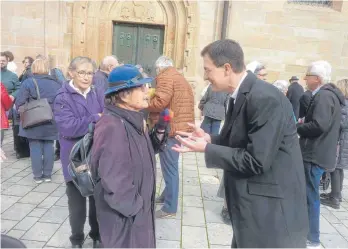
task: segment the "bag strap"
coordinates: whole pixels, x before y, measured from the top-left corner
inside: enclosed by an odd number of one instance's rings
[[[38,101],[40,98],[40,94],[37,82],[35,78],[33,77],[32,78],[36,89],[37,97]]]

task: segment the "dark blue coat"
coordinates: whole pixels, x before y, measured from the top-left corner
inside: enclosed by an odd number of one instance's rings
[[[53,123],[45,124],[30,128],[24,129],[23,130],[20,124],[19,136],[26,137],[31,139],[50,140],[58,140],[57,129],[54,120]],[[56,95],[61,86],[59,83],[54,80],[51,76],[47,75],[36,75],[32,76],[36,79],[38,85],[41,98],[46,98],[53,109],[53,103]],[[35,86],[32,78],[28,78],[22,83],[16,98],[15,104],[17,109],[24,104],[33,100],[37,99],[37,94]]]
[[[105,92],[107,90],[108,86],[108,75],[106,73],[99,70],[98,70],[93,77],[93,79],[92,84],[96,87],[103,90]]]

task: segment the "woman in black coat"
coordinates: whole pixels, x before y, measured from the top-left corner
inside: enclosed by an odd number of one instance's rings
[[[344,169],[348,169],[348,79],[343,79],[337,82],[337,87],[341,90],[345,97],[345,105],[342,109],[342,114],[340,128],[340,135],[338,143],[337,154],[337,162],[336,167],[334,171],[330,173],[331,179],[331,193],[325,193],[321,194],[322,199],[321,200],[321,204],[331,207],[335,209],[340,209],[340,202],[342,202],[342,194],[341,194],[343,187],[344,173]]]
[[[101,242],[105,248],[156,248],[155,237],[155,224],[154,220],[156,183],[155,176],[156,169],[155,150],[165,143],[165,132],[170,117],[162,114],[162,118],[150,136],[141,110],[148,107],[148,89],[147,84],[151,83],[152,78],[143,78],[138,69],[130,64],[115,68],[109,75],[109,86],[106,92],[106,103],[103,115],[96,125],[92,153],[92,173],[97,182],[94,193],[98,221],[100,230]]]

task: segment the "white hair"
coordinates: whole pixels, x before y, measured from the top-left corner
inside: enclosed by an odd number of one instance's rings
[[[100,69],[103,70],[107,70],[108,65],[112,64],[113,61],[114,63],[115,59],[118,64],[118,60],[116,56],[112,55],[110,56],[108,56],[104,57],[100,65]]]
[[[246,65],[246,70],[252,71],[251,72],[256,74],[261,70],[265,68],[263,64],[257,61],[254,61]]]
[[[289,85],[288,81],[284,80],[277,80],[272,84],[282,92],[285,94],[288,89]]]
[[[311,63],[308,69],[307,73],[317,76],[321,79],[321,83],[324,84],[326,84],[330,82],[331,80],[331,76],[332,68],[330,64],[326,61],[320,60],[322,61],[318,61]]]
[[[161,56],[156,60],[155,65],[155,67],[161,70],[162,69],[168,68],[169,67],[173,67],[173,60],[170,58],[165,56]]]

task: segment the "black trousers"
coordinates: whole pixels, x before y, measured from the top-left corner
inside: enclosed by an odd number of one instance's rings
[[[82,245],[84,241],[85,237],[84,232],[84,226],[86,219],[86,198],[81,195],[79,191],[75,186],[71,180],[70,182],[66,183],[67,187],[66,192],[68,198],[69,218],[72,234],[70,238],[72,245]],[[100,240],[100,237],[98,224],[96,214],[95,202],[93,197],[89,197],[89,222],[91,229],[88,235],[94,240]]]
[[[341,194],[343,187],[344,173],[343,169],[339,169],[337,168],[332,172],[330,173],[331,177],[331,196],[338,199],[343,197],[342,196]]]
[[[22,137],[18,136],[19,132],[19,125],[13,125],[13,132],[14,148],[15,152],[21,157],[30,157],[30,152],[29,143],[27,139],[27,138]]]
[[[59,140],[56,140],[55,143],[55,155],[60,156],[60,145]]]

